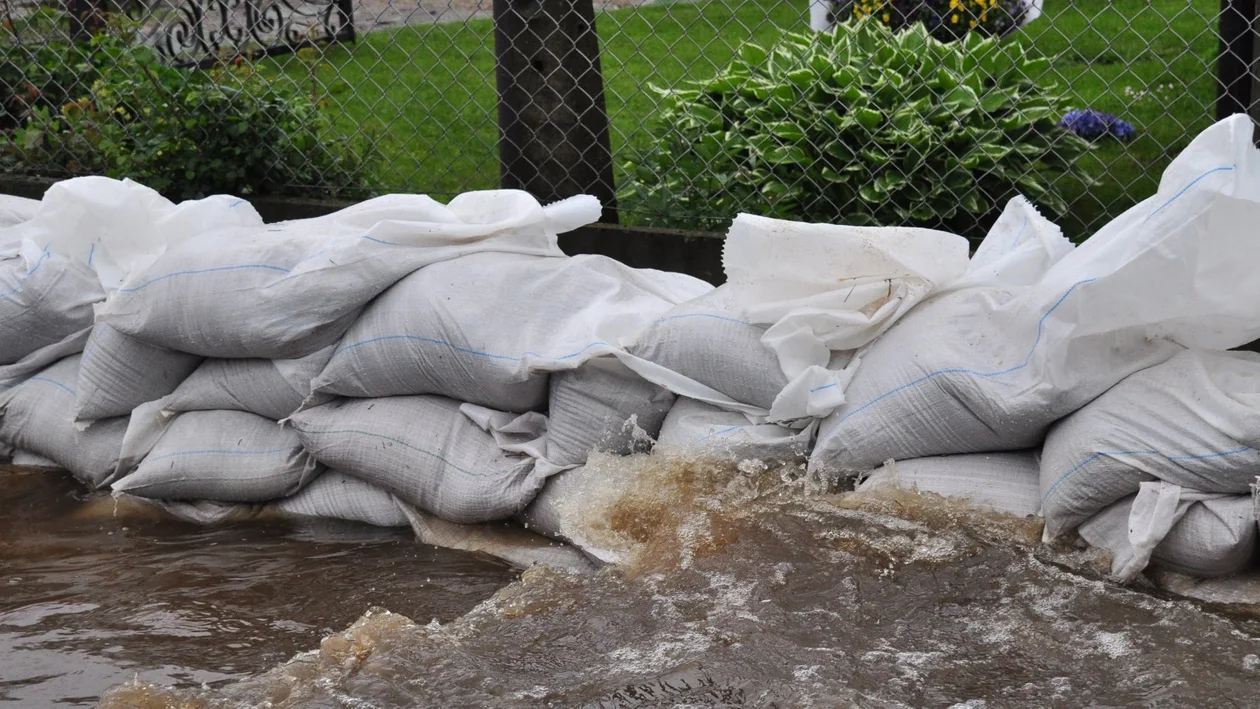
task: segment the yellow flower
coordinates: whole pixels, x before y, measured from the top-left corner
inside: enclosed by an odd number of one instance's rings
[[[977,22],[975,19],[971,19],[973,20],[970,20],[969,25],[971,28],[975,28],[977,26]]]
[[[951,23],[954,24],[958,24],[961,17],[957,14],[955,14],[951,16]]]
[[[891,20],[891,14],[887,12],[885,12],[882,16],[882,20],[886,23],[890,22]]]
[[[950,9],[957,9],[959,4],[959,0],[950,0]]]

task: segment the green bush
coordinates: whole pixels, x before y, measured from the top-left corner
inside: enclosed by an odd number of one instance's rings
[[[189,199],[217,193],[259,195],[298,190],[304,195],[352,196],[364,189],[377,155],[367,141],[356,142],[331,133],[331,121],[321,112],[317,96],[305,96],[294,83],[267,77],[240,59],[208,70],[177,69],[164,64],[154,49],[140,44],[127,31],[112,29],[93,38],[82,73],[93,77],[78,94],[68,94],[58,106],[47,99],[28,106],[3,148],[9,169],[56,175],[94,173],[134,179],[174,199]],[[25,77],[62,69],[77,50],[63,47],[60,51],[34,57],[39,61],[25,69]],[[55,95],[50,89],[40,89],[43,96]]]
[[[740,210],[816,222],[946,227],[967,234],[1018,191],[1056,214],[1067,209],[1048,177],[1070,169],[1088,144],[1057,126],[1062,100],[1032,79],[1045,71],[1046,60],[1029,57],[1021,46],[974,34],[948,44],[935,40],[921,24],[896,33],[874,21],[840,24],[831,32],[791,34],[772,53],[754,44],[745,45],[738,59],[711,79],[664,91],[655,134],[658,144],[624,167],[622,203],[630,212],[679,215],[685,223],[715,227]]]

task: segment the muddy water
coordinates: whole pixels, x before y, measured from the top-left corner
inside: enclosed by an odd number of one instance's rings
[[[207,690],[169,690],[139,682],[115,688],[103,704],[110,707],[223,707],[585,706],[596,707],[699,706],[1244,706],[1260,704],[1260,625],[1246,607],[1211,606],[1141,587],[1123,588],[1102,580],[1107,560],[1071,545],[1051,550],[1036,543],[1038,528],[1031,522],[971,514],[934,499],[899,493],[864,496],[809,495],[788,471],[640,460],[643,491],[626,497],[616,518],[603,520],[604,532],[634,543],[631,562],[587,577],[534,568],[466,615],[448,623],[407,616],[402,606],[371,612],[306,655],[264,674]]]
[[[418,545],[409,531],[381,530],[354,525],[306,526],[247,524],[205,529],[128,512],[116,517],[111,499],[85,500],[79,487],[65,473],[0,470],[0,707],[95,706],[106,688],[135,678],[174,686],[215,686],[259,673],[319,644],[322,637],[346,627],[372,606],[384,606],[420,621],[455,619],[518,576],[508,566],[491,559]]]

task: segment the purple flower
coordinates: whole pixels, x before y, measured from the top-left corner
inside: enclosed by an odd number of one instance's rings
[[[1090,109],[1072,110],[1064,116],[1059,125],[1081,137],[1091,140],[1096,140],[1109,135],[1121,141],[1126,141],[1136,136],[1136,130],[1132,124],[1113,115]]]

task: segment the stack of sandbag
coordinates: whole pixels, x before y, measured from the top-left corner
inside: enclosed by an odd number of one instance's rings
[[[1150,560],[1204,577],[1233,573],[1250,562],[1255,553],[1257,525],[1251,502],[1251,486],[1260,470],[1260,354],[1187,350],[1158,366],[1133,374],[1080,410],[1055,425],[1046,439],[1040,478],[1041,501],[1047,541],[1078,528],[1085,540],[1115,552],[1114,574],[1132,579]]]
[[[132,270],[141,269],[169,247],[224,227],[261,227],[262,220],[249,204],[224,195],[174,205],[151,189],[129,182],[89,176],[53,184],[34,210],[22,203],[13,210],[31,218],[12,222],[0,229],[0,344],[0,364],[10,364],[93,326],[93,309]]]
[[[1027,213],[1027,226],[1013,234],[1008,249],[987,239],[962,281],[922,302],[861,353],[862,362],[848,387],[845,404],[823,422],[809,466],[816,475],[838,477],[866,472],[886,461],[963,453],[1027,449],[1040,446],[1051,424],[1084,406],[1130,374],[1163,363],[1188,347],[1229,350],[1260,336],[1260,282],[1252,272],[1257,250],[1253,232],[1260,215],[1260,154],[1252,147],[1252,122],[1240,115],[1205,130],[1166,170],[1157,194],[1130,210],[1074,250],[1039,216]]]
[[[339,397],[316,407],[313,401],[288,421],[310,451],[327,465],[376,484],[419,510],[451,522],[472,523],[503,519],[522,511],[552,474],[581,465],[595,448],[625,454],[644,449],[658,432],[674,396],[641,378],[615,358],[630,337],[671,307],[712,287],[683,275],[632,269],[603,256],[547,257],[484,252],[432,264],[402,279],[368,306],[339,342],[323,372],[312,383],[312,397]]]
[[[279,423],[303,405],[313,407],[334,397],[329,393],[311,391],[311,385],[338,352],[333,343],[359,318],[364,305],[398,281],[448,259],[483,257],[560,260],[555,233],[597,216],[587,197],[547,208],[520,192],[469,193],[444,206],[424,197],[396,195],[369,201],[329,216],[254,229],[220,230],[213,241],[181,244],[128,278],[102,307],[97,330],[109,339],[112,354],[147,347],[119,360],[145,363],[132,371],[147,381],[129,389],[144,392],[147,403],[134,409],[114,491],[153,499],[274,504],[277,511],[399,522],[381,503],[390,493],[371,487],[371,466],[321,474],[324,466],[304,446],[297,428]],[[362,479],[347,485],[346,474]]]

